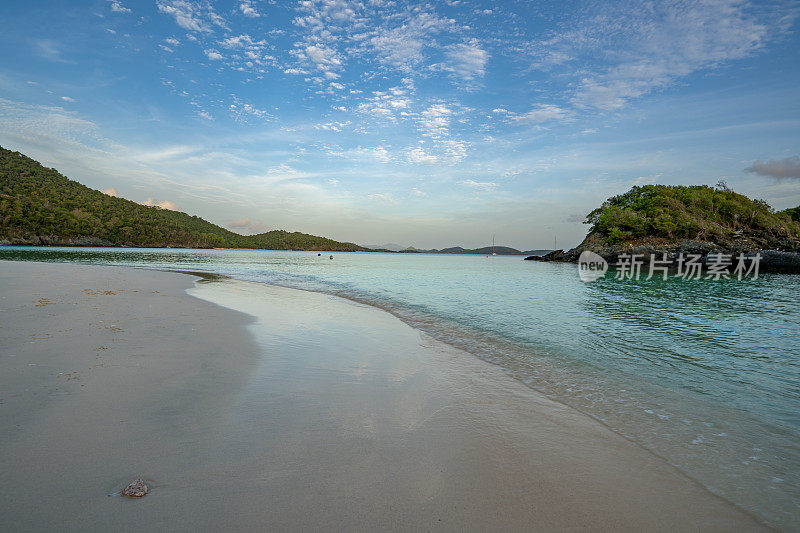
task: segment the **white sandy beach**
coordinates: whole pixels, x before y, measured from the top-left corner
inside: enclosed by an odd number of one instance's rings
[[[0,261],[0,530],[320,530],[721,531],[762,529],[751,516],[719,498],[665,462],[579,412],[552,401],[511,378],[498,368],[419,332],[386,312],[331,296],[239,281],[199,283],[190,275],[114,267]],[[139,475],[149,481],[153,491],[139,501],[111,495]]]

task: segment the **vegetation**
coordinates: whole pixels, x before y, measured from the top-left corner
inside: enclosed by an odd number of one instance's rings
[[[800,222],[800,206],[796,207],[787,209],[782,212],[786,214],[794,221]]]
[[[609,199],[588,215],[586,223],[591,224],[590,234],[596,234],[610,245],[642,240],[651,237],[673,240],[679,239],[703,241],[724,244],[743,239],[763,248],[778,247],[796,247],[800,239],[800,226],[796,213],[776,212],[763,200],[753,200],[731,190],[721,181],[716,187],[702,186],[677,186],[655,185],[637,186],[623,194]]]
[[[201,247],[357,251],[366,249],[351,243],[344,243],[298,232],[292,233],[278,230],[251,236],[240,235],[213,224],[199,217],[180,212],[145,206],[125,199],[112,197],[64,177],[54,169],[46,168],[24,155],[0,147],[0,241],[23,244],[97,244],[154,247]]]

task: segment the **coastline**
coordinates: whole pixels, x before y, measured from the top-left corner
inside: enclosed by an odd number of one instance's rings
[[[55,525],[69,529],[141,526],[245,529],[257,527],[432,529],[597,529],[700,530],[760,529],[753,518],[703,488],[660,459],[579,412],[552,401],[510,377],[497,367],[438,341],[378,309],[328,295],[240,281],[222,281],[193,286],[191,276],[120,267],[1,262],[3,323],[0,376],[3,404],[0,408],[0,443],[7,452],[0,463],[11,491],[0,497],[0,514],[10,526],[26,530]],[[139,502],[106,497],[139,474],[153,481],[153,493]]]

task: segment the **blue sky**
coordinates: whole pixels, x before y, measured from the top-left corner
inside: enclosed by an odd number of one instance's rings
[[[160,0],[99,0],[87,2],[3,2],[0,15],[0,145],[23,152],[85,184],[136,201],[174,207],[246,234],[282,227],[367,244],[392,242],[420,247],[479,246],[492,241],[524,249],[576,245],[587,232],[581,218],[606,198],[638,184],[713,184],[722,178],[738,192],[765,199],[778,209],[800,205],[800,43],[797,35],[798,3],[719,0],[704,2],[469,2],[464,0],[424,3],[377,0],[230,1]]]

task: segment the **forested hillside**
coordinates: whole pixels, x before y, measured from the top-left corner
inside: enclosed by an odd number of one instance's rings
[[[800,223],[792,219],[791,210],[777,212],[763,200],[755,200],[734,192],[722,183],[719,187],[699,186],[676,186],[656,185],[638,186],[621,195],[610,198],[587,216],[587,223],[591,224],[590,234],[599,237],[608,244],[636,243],[654,238],[672,240],[692,240],[716,243],[733,249],[737,243],[749,243],[752,249],[793,249],[800,240]]]
[[[249,236],[239,235],[196,216],[180,212],[142,205],[126,199],[112,197],[67,178],[54,169],[47,168],[22,154],[0,147],[0,243],[12,244],[111,245],[150,247],[198,247],[355,251],[366,250],[352,243],[344,243],[321,237],[296,232],[292,233],[280,230]]]

